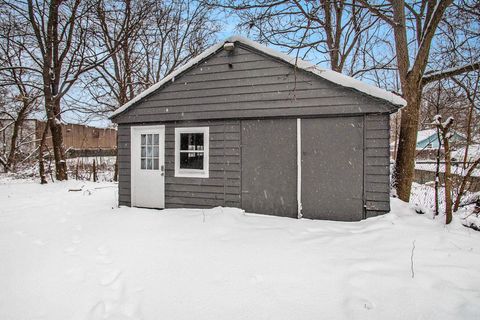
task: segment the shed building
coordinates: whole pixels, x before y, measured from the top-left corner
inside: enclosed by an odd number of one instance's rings
[[[234,36],[213,46],[117,110],[110,118],[118,124],[119,187],[119,205],[155,208],[205,208],[217,206],[239,207],[249,212],[289,217],[354,221],[378,215],[389,211],[389,115],[405,104],[405,100],[394,94],[354,79],[278,52],[242,37]]]

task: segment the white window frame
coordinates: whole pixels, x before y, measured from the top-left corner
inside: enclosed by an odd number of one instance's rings
[[[205,178],[209,178],[209,127],[184,127],[180,128],[175,128],[175,177]],[[203,166],[203,170],[197,169],[180,169],[180,134],[184,133],[204,133]],[[200,152],[196,150],[195,152]]]

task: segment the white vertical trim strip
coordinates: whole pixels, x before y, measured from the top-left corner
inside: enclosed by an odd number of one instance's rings
[[[301,193],[302,195],[301,186],[302,163],[301,152],[302,152],[301,145],[301,119],[297,117],[297,218],[302,218],[302,210]]]
[[[134,138],[134,136],[137,127],[131,125],[130,130],[130,205],[131,207],[135,206],[136,201],[135,196],[134,190],[135,190],[134,176],[135,174],[134,170],[136,167],[135,149],[136,145],[133,144],[137,143]],[[117,149],[118,151],[118,147],[117,145]]]

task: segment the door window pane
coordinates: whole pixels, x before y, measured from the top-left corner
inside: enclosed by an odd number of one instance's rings
[[[141,134],[141,148],[140,152],[141,168],[143,170],[159,170],[159,134]]]

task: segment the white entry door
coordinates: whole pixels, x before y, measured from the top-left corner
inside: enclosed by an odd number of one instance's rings
[[[164,192],[165,176],[164,163],[165,127],[161,125],[159,126],[137,126],[131,128],[131,196],[132,206],[152,208],[164,208]]]

